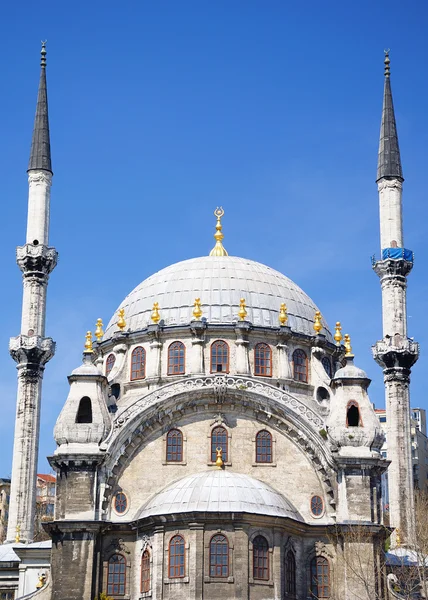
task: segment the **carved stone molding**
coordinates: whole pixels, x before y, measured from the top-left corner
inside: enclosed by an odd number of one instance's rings
[[[402,182],[397,179],[381,179],[378,183],[378,191],[380,192],[387,188],[392,189],[397,189],[401,191],[402,189]]]
[[[372,347],[372,351],[374,359],[383,369],[388,370],[388,376],[392,376],[395,369],[397,373],[397,377],[405,376],[408,370],[407,377],[410,377],[410,369],[417,360],[419,356],[419,344],[411,339],[402,337],[398,334],[394,336],[386,336],[383,340],[379,341]]]
[[[25,244],[26,245],[17,247],[16,254],[17,263],[24,277],[37,277],[38,279],[45,278],[51,273],[57,264],[58,254],[55,248],[46,246],[45,245]]]
[[[396,282],[403,287],[406,285],[406,276],[409,274],[413,267],[413,263],[404,259],[387,259],[376,261],[373,266],[373,269],[380,279],[383,285],[390,283],[389,280],[399,278],[402,280]]]
[[[122,552],[130,555],[130,551],[128,547],[122,538],[113,538],[110,543],[106,548],[105,550],[105,554],[109,555],[113,552]]]
[[[12,357],[19,365],[23,366],[28,365],[28,368],[44,367],[45,364],[54,356],[56,344],[51,338],[44,338],[40,336],[30,336],[21,335],[10,339],[9,346],[9,351]]]
[[[33,171],[28,173],[28,182],[30,186],[35,185],[40,185],[42,184],[51,186],[52,182],[52,174],[44,171]]]

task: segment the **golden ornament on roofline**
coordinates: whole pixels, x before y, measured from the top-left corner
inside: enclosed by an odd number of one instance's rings
[[[351,339],[349,334],[345,334],[344,337],[344,344],[346,352],[345,356],[349,357],[353,357],[351,343]]]
[[[335,333],[334,338],[336,342],[336,345],[340,345],[343,338],[341,331],[342,329],[340,321],[336,322]]]
[[[154,302],[151,315],[151,319],[153,323],[158,324],[160,320],[159,306],[158,302]]]
[[[318,336],[322,330],[321,314],[319,310],[315,312],[314,323],[313,328]]]
[[[200,298],[196,298],[194,302],[194,304],[193,315],[196,320],[200,320],[200,317],[201,319],[203,313],[201,307],[201,302]]]
[[[281,326],[285,326],[287,322],[288,318],[286,304],[284,303],[282,303],[280,304],[279,321],[281,325]]]
[[[217,207],[214,213],[217,219],[216,228],[216,232],[214,236],[216,243],[214,247],[211,251],[209,256],[221,257],[219,256],[229,256],[226,250],[222,244],[222,240],[224,239],[224,235],[222,232],[222,228],[221,219],[224,215],[224,211],[222,207]]]
[[[241,321],[244,321],[247,315],[246,304],[246,303],[245,299],[241,298],[240,301],[240,308],[238,312],[238,315]]]
[[[93,352],[92,341],[92,332],[88,330],[85,337],[86,339],[84,347],[84,352],[87,353],[91,353]]]
[[[126,322],[124,317],[125,313],[125,311],[122,307],[118,312],[118,318],[117,325],[121,332],[122,331],[124,330],[126,326]]]
[[[224,462],[222,458],[222,449],[221,447],[217,447],[216,450],[216,459],[215,464],[218,469],[222,469]]]
[[[103,327],[103,323],[101,318],[98,318],[96,322],[95,336],[98,342],[100,342],[104,334]]]

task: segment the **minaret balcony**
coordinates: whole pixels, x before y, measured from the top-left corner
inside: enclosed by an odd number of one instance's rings
[[[55,267],[58,259],[58,254],[55,248],[42,245],[30,244],[26,244],[23,246],[19,246],[16,251],[17,263],[24,276],[32,276],[41,277],[49,275]]]
[[[382,340],[377,342],[372,347],[373,356],[376,362],[384,369],[400,368],[409,370],[417,360],[419,356],[419,344],[412,339],[396,334],[393,336],[387,336]]]
[[[19,336],[11,338],[9,344],[9,351],[13,359],[19,364],[30,363],[43,366],[54,356],[56,343],[50,338],[46,338],[35,335],[19,335]]]

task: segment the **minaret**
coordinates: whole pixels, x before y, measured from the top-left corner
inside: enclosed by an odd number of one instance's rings
[[[377,363],[383,368],[386,398],[388,459],[392,461],[388,469],[389,511],[391,526],[399,530],[401,544],[412,546],[415,531],[413,479],[411,451],[410,410],[409,388],[411,368],[418,358],[418,344],[407,337],[407,321],[406,298],[407,277],[413,266],[413,253],[404,248],[402,218],[402,190],[403,178],[390,81],[390,66],[389,51],[385,51],[385,75],[383,107],[378,160],[377,181],[379,195],[380,215],[381,260],[374,262],[373,267],[380,279],[382,294],[383,339],[374,345],[373,354]]]
[[[42,379],[45,365],[54,354],[55,344],[52,339],[45,336],[46,295],[49,275],[58,262],[56,249],[48,246],[50,197],[52,178],[46,78],[46,45],[42,42],[40,82],[28,172],[29,189],[27,233],[25,245],[17,248],[17,263],[23,275],[23,294],[21,332],[19,336],[10,340],[10,354],[17,363],[18,375],[17,406],[15,429],[7,541],[32,541],[33,535],[36,501],[36,482],[39,440]]]

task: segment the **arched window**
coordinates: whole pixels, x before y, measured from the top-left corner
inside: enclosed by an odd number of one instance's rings
[[[185,546],[183,537],[181,535],[177,535],[172,537],[169,543],[169,567],[168,565],[169,578],[177,578],[184,577],[185,573]]]
[[[146,593],[150,591],[151,584],[150,563],[150,554],[147,549],[142,553],[141,566],[141,592]]]
[[[300,349],[296,349],[293,354],[293,376],[295,380],[304,382],[308,382],[308,362],[306,353]]]
[[[354,401],[349,401],[347,408],[347,421],[346,423],[348,427],[355,427],[362,426],[361,418],[358,403]]]
[[[108,595],[123,596],[125,595],[126,576],[126,562],[125,557],[119,554],[113,554],[108,561],[108,570],[107,593]]]
[[[168,375],[181,374],[185,374],[185,345],[181,342],[177,341],[169,345],[168,351]]]
[[[261,580],[269,580],[269,549],[267,540],[263,536],[259,535],[253,540],[253,578]]]
[[[272,354],[270,346],[264,343],[258,343],[255,347],[255,368],[254,372],[256,376],[272,376]]]
[[[167,462],[181,462],[183,459],[183,436],[181,431],[177,429],[173,429],[168,432],[167,436],[166,453],[167,453],[166,458]]]
[[[256,436],[256,463],[272,463],[272,436],[267,430],[263,430],[258,432]]]
[[[321,497],[317,495],[313,495],[311,499],[311,511],[314,517],[321,517],[324,511],[324,505],[323,501]]]
[[[288,596],[293,597],[296,595],[296,562],[294,552],[291,550],[289,550],[286,555],[285,574],[285,579],[286,583],[285,588]]]
[[[123,514],[127,509],[128,503],[126,495],[122,492],[119,492],[115,495],[114,500],[114,507],[115,511],[119,514]]]
[[[106,362],[105,371],[105,372],[107,378],[114,366],[115,362],[116,359],[114,354],[112,353],[108,355]]]
[[[331,380],[332,374],[332,368],[330,359],[327,357],[323,357],[322,360],[322,364],[326,373]]]
[[[229,373],[229,347],[227,343],[221,340],[217,340],[211,344],[211,372],[222,372]]]
[[[229,547],[227,538],[223,535],[215,535],[211,538],[210,545],[210,577],[229,577]]]
[[[330,598],[330,576],[328,559],[316,555],[311,561],[310,568],[311,584],[310,588],[314,598],[323,599]]]
[[[222,451],[222,458],[224,462],[228,462],[228,436],[227,432],[225,428],[221,426],[217,426],[212,430],[211,435],[211,458],[212,462],[215,462],[217,456],[216,449],[221,447]]]
[[[85,395],[80,401],[78,411],[76,417],[76,423],[92,423],[92,406],[91,399]]]
[[[146,350],[140,346],[133,349],[131,356],[131,369],[130,380],[136,380],[145,378],[146,358]]]

